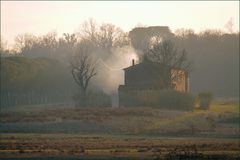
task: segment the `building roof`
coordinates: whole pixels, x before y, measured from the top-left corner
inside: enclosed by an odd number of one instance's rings
[[[140,67],[142,67],[145,66],[143,67],[147,66],[145,67],[151,66],[156,67],[158,66],[154,63],[156,62],[140,62],[142,63],[135,64],[125,68],[122,70],[129,70],[136,69]]]
[[[128,67],[123,69],[123,70],[127,71],[129,70],[133,70],[141,68],[150,68],[157,69],[161,69],[165,67],[174,69],[183,70],[183,69],[175,67],[171,67],[167,65],[162,64],[155,62],[147,61],[145,61],[134,65],[132,65]]]

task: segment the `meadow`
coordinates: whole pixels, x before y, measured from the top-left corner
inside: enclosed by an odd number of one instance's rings
[[[46,159],[75,159],[150,159],[174,159],[178,158],[193,159],[237,159],[240,157],[239,152],[239,104],[230,102],[214,102],[208,110],[204,110],[196,109],[190,112],[171,110],[163,110],[147,107],[111,108],[104,107],[76,108],[69,106],[53,106],[49,105],[43,106],[19,106],[2,108],[0,115],[1,119],[0,131],[1,129],[0,156],[1,159],[27,159],[31,160],[39,158]]]

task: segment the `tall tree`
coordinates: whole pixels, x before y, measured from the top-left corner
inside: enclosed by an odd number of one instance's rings
[[[57,34],[56,32],[50,32],[45,35],[41,36],[35,36],[31,34],[24,34],[18,35],[15,39],[15,48],[14,48],[16,52],[27,57],[33,57],[31,58],[42,57],[49,57],[54,58],[55,55],[54,54],[58,43],[56,38]]]
[[[175,47],[174,43],[170,40],[164,40],[160,42],[158,38],[152,45],[150,45],[146,59],[151,61],[156,62],[163,66],[164,84],[167,88],[172,88],[172,82],[182,78],[183,74],[183,72],[187,72],[190,71],[192,65],[191,64],[187,57],[187,53],[185,49],[184,49],[180,51]],[[173,70],[171,72],[171,69],[175,69]]]
[[[21,34],[17,36],[16,35],[15,41],[15,45],[14,47],[17,52],[21,54],[28,55],[31,50],[32,49],[34,44],[37,43],[38,39],[37,37],[32,34],[31,34],[25,33],[27,34]]]
[[[173,34],[167,26],[151,26],[149,27],[139,27],[135,28],[129,32],[129,37],[131,41],[131,45],[135,48],[139,55],[144,56],[144,55],[148,50],[148,48],[150,44],[152,38],[158,36],[156,37],[160,37],[164,39],[169,39],[173,37]],[[140,57],[140,59],[142,58],[144,57]]]
[[[95,70],[95,65],[96,65],[90,56],[91,50],[84,42],[82,42],[72,60],[71,63],[72,70],[71,71],[73,78],[80,89],[78,105],[82,106],[86,106],[87,104],[87,90],[91,79],[97,74]]]
[[[107,23],[105,23],[100,26],[98,34],[98,43],[100,47],[104,49],[109,51],[114,47],[121,47],[125,45],[129,45],[129,39],[127,38],[127,34],[123,32],[120,28],[115,26],[115,25]]]
[[[89,44],[91,44],[94,49],[103,51],[105,53],[110,53],[112,48],[116,47],[120,47],[131,44],[130,43],[130,41],[128,37],[128,34],[118,27],[112,24],[108,23],[104,23],[100,25],[97,24],[95,20],[91,19],[89,19],[82,24],[78,33],[78,35],[80,38],[81,39],[89,42]]]
[[[58,43],[58,47],[57,45],[56,49],[55,54],[56,52],[55,58],[59,59],[60,61],[69,63],[70,60],[73,55],[75,50],[76,50],[77,40],[77,38],[75,34],[64,33],[62,37],[59,38]]]

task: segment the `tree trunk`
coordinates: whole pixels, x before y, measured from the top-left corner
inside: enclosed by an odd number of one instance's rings
[[[86,93],[84,90],[80,95],[80,99],[81,103],[80,101],[81,105],[79,106],[86,107],[87,103],[87,98]]]
[[[87,97],[86,90],[82,89],[81,88],[79,94],[77,94],[76,99],[76,103],[77,101],[76,106],[77,107],[86,107],[87,105]]]

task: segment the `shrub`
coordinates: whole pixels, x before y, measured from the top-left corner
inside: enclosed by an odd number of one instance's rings
[[[111,107],[112,103],[111,102],[111,96],[106,94],[102,92],[93,92],[91,91],[90,93],[89,91],[85,97],[81,97],[81,94],[79,92],[73,96],[73,100],[75,101],[75,106],[78,107]]]
[[[198,97],[200,110],[201,109],[208,109],[212,100],[213,100],[213,95],[209,92],[201,92],[203,93],[199,93]]]

